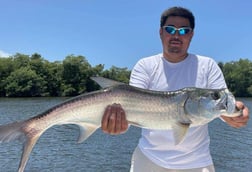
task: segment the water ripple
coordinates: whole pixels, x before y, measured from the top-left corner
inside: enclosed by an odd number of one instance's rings
[[[56,126],[45,132],[39,140],[31,154],[30,158],[26,167],[26,172],[66,172],[70,171],[79,172],[128,172],[130,167],[130,161],[132,153],[138,141],[140,134],[140,129],[131,126],[128,132],[119,136],[112,136],[105,134],[100,130],[96,131],[90,138],[81,144],[77,144],[78,132],[78,127],[70,125],[66,126]],[[235,129],[228,126],[218,119],[210,123],[209,129],[211,140],[210,147],[216,169],[216,172],[252,172],[252,121],[251,119],[247,127],[240,129]],[[38,98],[34,99],[0,99],[0,122],[1,124],[27,118],[36,114],[63,100],[59,98]],[[18,143],[4,143],[0,145],[0,171],[9,172],[17,171],[20,158],[22,145]],[[252,109],[252,103],[251,99],[245,99],[246,103]]]

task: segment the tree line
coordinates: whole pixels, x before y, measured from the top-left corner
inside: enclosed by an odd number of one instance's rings
[[[47,96],[74,96],[78,95],[82,93],[93,91],[98,89],[98,86],[89,79],[92,76],[102,76],[113,79],[123,82],[127,83],[130,75],[130,71],[126,68],[120,68],[113,66],[109,70],[104,70],[104,65],[99,64],[93,67],[90,65],[84,56],[76,56],[72,55],[66,56],[62,62],[60,61],[50,62],[44,59],[41,55],[36,53],[31,56],[17,53],[13,56],[6,58],[0,58],[0,97],[24,97]]]
[[[90,80],[90,76],[101,76],[123,82],[128,83],[131,71],[126,68],[121,68],[113,66],[109,69],[104,70],[104,65],[100,64],[95,66],[91,66],[85,57],[80,55],[79,56],[71,55],[66,56],[63,61],[50,62],[44,59],[41,55],[37,53],[30,55],[26,55],[18,53],[6,58],[0,58],[0,97],[22,97],[55,96],[75,96],[79,94],[96,90],[99,88],[94,82]],[[226,80],[229,89],[238,97],[252,97],[252,63],[247,59],[240,59],[239,61],[235,61],[224,63],[220,62],[218,64],[222,70]]]

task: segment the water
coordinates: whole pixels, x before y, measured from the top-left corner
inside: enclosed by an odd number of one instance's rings
[[[211,140],[210,146],[212,155],[217,172],[252,172],[252,121],[251,118],[246,128],[236,129],[228,126],[220,120],[215,120],[209,124],[209,129]],[[249,108],[251,113],[252,109],[252,99],[241,99]]]
[[[137,144],[140,134],[140,129],[131,126],[127,133],[117,136],[112,136],[105,134],[100,130],[96,131],[91,137],[81,144],[77,144],[78,132],[78,127],[71,125],[65,125],[63,126],[56,126],[46,131],[41,137],[32,152],[25,171],[28,172],[66,172],[70,171],[79,172],[128,172],[130,168],[130,161],[132,153]],[[215,166],[217,172],[252,172],[252,119],[246,128],[238,129],[231,128],[218,119],[210,123],[209,127],[211,139],[210,147]],[[26,119],[39,113],[64,100],[64,98],[27,98],[23,99],[19,98],[2,98],[0,101],[0,124]],[[17,142],[13,143],[4,143],[0,144],[0,172],[13,172],[17,171],[18,166],[21,154],[22,145]],[[242,99],[249,107],[252,111],[252,99]]]

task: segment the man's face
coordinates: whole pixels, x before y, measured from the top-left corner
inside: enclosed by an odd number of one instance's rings
[[[183,60],[184,60],[187,55],[187,51],[189,47],[191,39],[192,39],[193,35],[193,30],[191,30],[187,33],[183,35],[180,35],[178,30],[175,31],[175,34],[168,33],[165,28],[160,28],[160,37],[162,42],[163,48],[163,52],[164,56],[168,61],[173,62],[179,62]],[[181,17],[176,16],[172,16],[167,19],[165,25],[163,26],[170,26],[175,27],[175,29],[190,27],[190,23],[188,19]]]

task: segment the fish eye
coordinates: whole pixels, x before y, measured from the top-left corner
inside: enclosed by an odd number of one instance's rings
[[[217,93],[216,91],[212,93],[211,92],[211,97],[215,100],[217,100],[221,97],[218,91]]]

